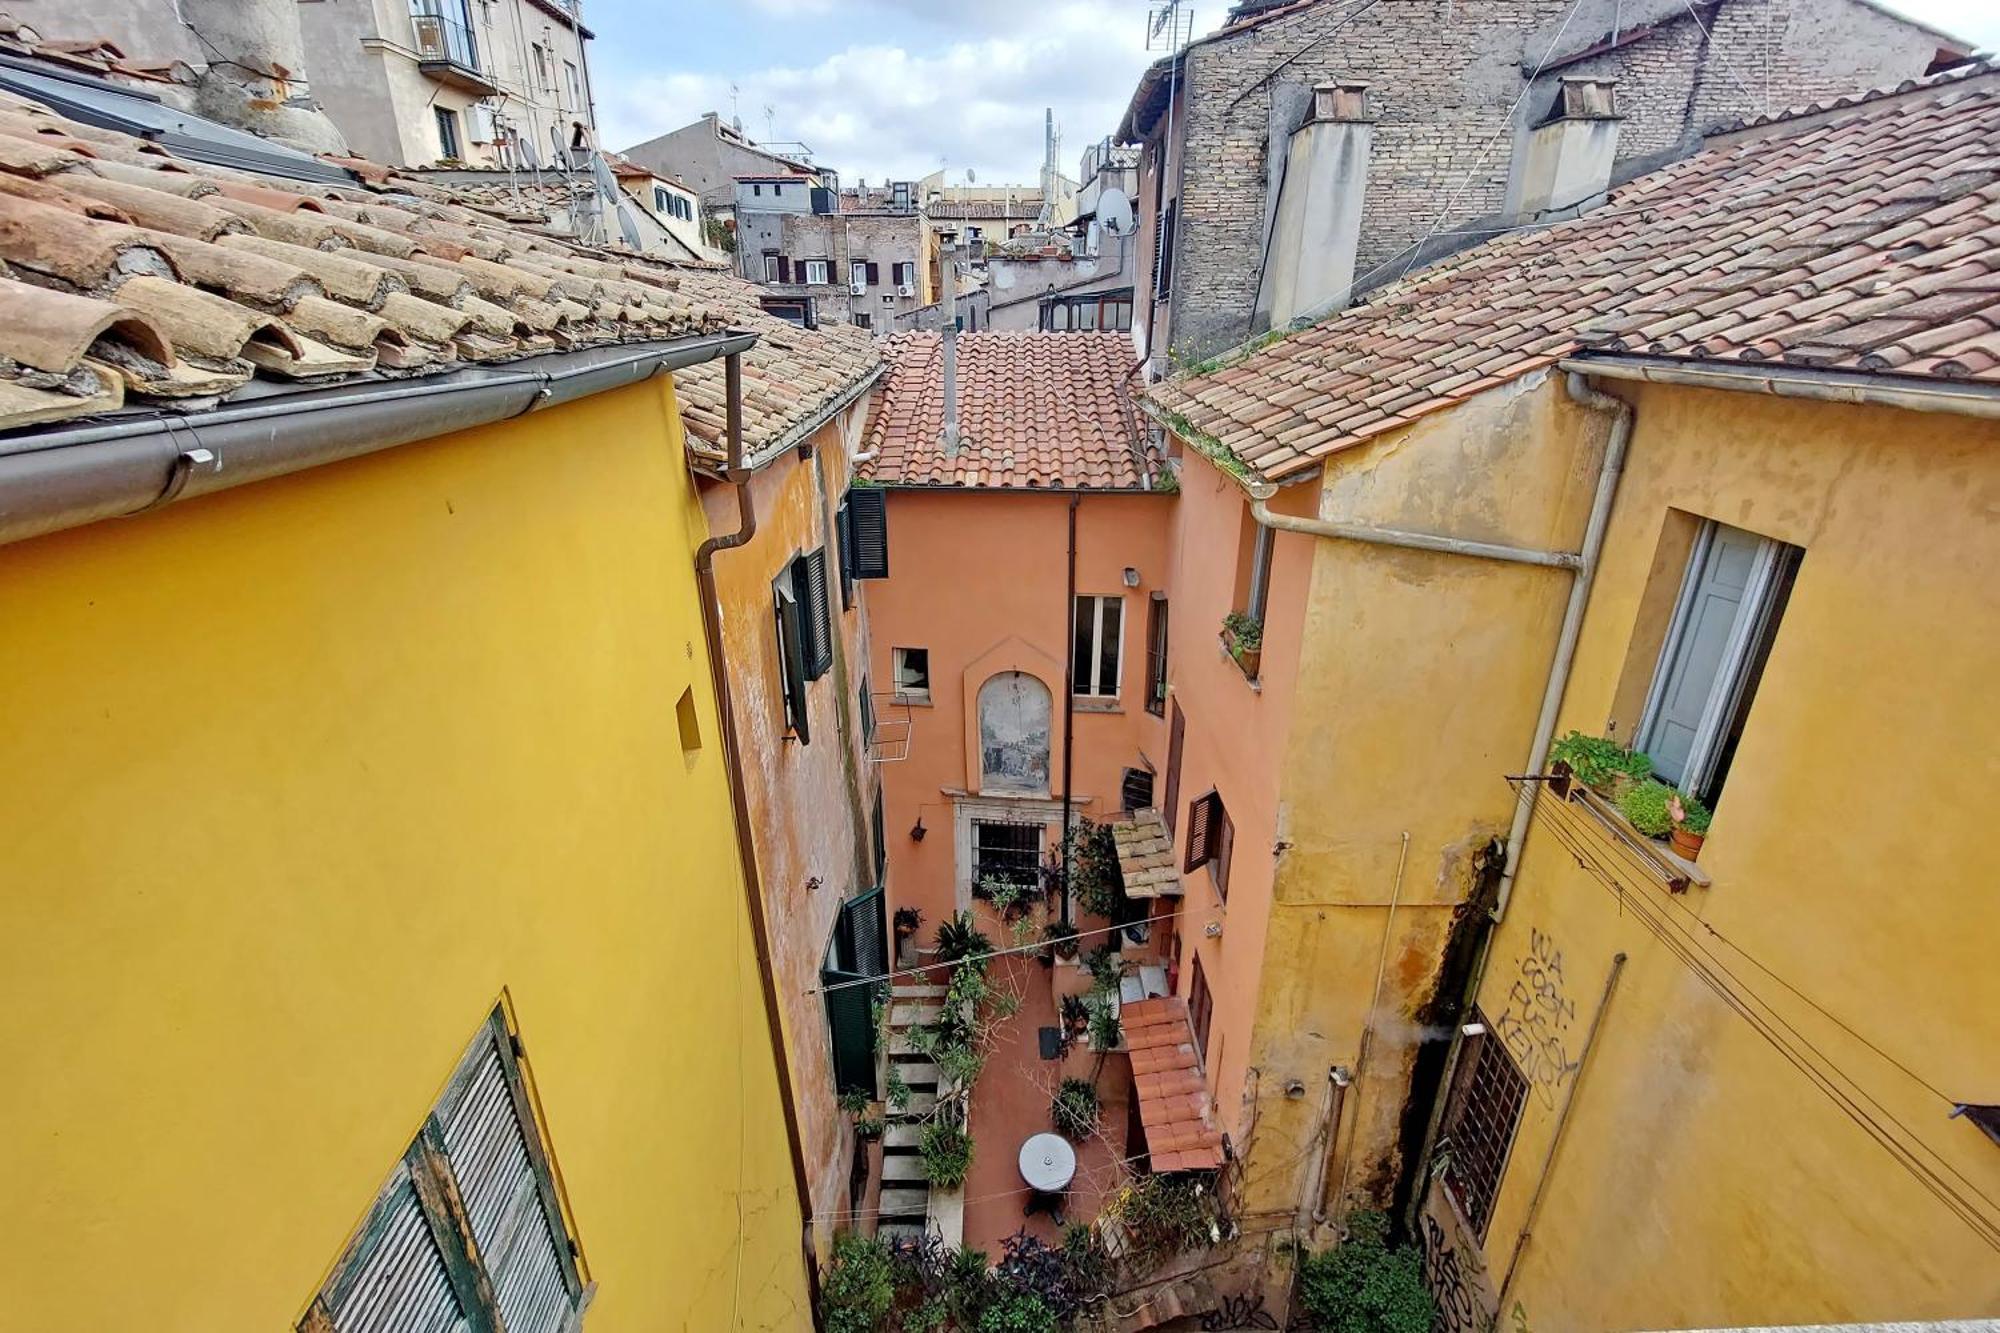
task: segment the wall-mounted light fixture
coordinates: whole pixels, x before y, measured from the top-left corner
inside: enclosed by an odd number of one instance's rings
[[[924,841],[927,831],[920,814],[917,822],[910,831],[909,837],[914,841],[919,842]]]
[[[1123,571],[1123,581],[1125,586],[1129,588],[1136,588],[1140,586],[1140,572],[1134,567],[1125,567]]]
[[[1219,939],[1223,933],[1222,923],[1218,921],[1211,921],[1204,926],[1204,934],[1207,939]]]

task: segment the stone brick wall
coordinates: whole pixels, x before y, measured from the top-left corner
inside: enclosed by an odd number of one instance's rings
[[[821,319],[855,323],[856,314],[868,316],[867,323],[878,330],[888,328],[895,317],[917,310],[922,302],[922,266],[926,263],[921,216],[913,214],[888,215],[742,213],[738,219],[738,267],[743,276],[787,295],[813,295]],[[764,273],[764,251],[773,249],[790,260],[796,280],[803,260],[822,259],[830,261],[827,284],[766,283]],[[850,262],[875,262],[879,281],[858,297],[849,288]],[[907,298],[897,295],[893,265],[904,262],[917,267],[917,293]]]
[[[1186,363],[1249,338],[1271,202],[1272,161],[1304,110],[1311,84],[1338,77],[1369,82],[1376,126],[1355,271],[1357,290],[1392,280],[1403,271],[1410,248],[1431,238],[1427,255],[1452,244],[1468,223],[1503,217],[1521,128],[1550,104],[1557,80],[1552,71],[1527,90],[1526,72],[1570,10],[1570,0],[1382,0],[1324,39],[1354,6],[1329,2],[1190,49],[1184,166],[1167,355]],[[1923,73],[1938,43],[1934,35],[1853,0],[1731,0],[1714,11],[1708,36],[1690,14],[1668,19],[1646,38],[1560,72],[1615,76],[1622,115],[1619,161],[1626,176],[1696,149],[1702,133],[1736,119]],[[1151,270],[1150,154],[1141,175],[1141,284]],[[1569,31],[1562,49],[1585,46],[1585,33]]]

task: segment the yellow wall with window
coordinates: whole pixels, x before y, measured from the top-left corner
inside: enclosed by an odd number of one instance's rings
[[[499,996],[508,996],[595,1295],[593,1331],[806,1327],[800,1221],[747,919],[690,555],[707,530],[685,466],[672,387],[665,378],[544,413],[0,550],[1,833],[8,876],[0,910],[0,1051],[11,1091],[0,1102],[8,1208],[0,1226],[0,1327],[42,1330],[288,1328],[301,1315]],[[704,745],[684,755],[675,709],[692,689]]]
[[[1713,884],[1673,895],[1572,807],[1543,803],[1478,996],[1488,1024],[1513,1053],[1528,1093],[1482,1247],[1436,1199],[1431,1208],[1460,1300],[1495,1304],[1504,1329],[1646,1328],[2000,1315],[2000,1148],[1968,1120],[1949,1118],[1953,1101],[2000,1102],[2000,905],[1992,864],[2000,667],[2000,425],[1953,416],[1622,384],[1637,409],[1631,454],[1558,730],[1629,732],[1656,661],[1694,518],[1710,518],[1804,549],[1699,860]],[[1628,957],[1590,1055],[1583,1049],[1618,952]],[[1530,1206],[1564,1111],[1569,1120],[1526,1242]],[[1915,1172],[1877,1142],[1861,1120],[1881,1125],[1925,1170]],[[1924,1176],[1965,1200],[1972,1221],[1946,1207]],[[1802,1068],[1758,1032],[1762,1025],[1801,1058]]]

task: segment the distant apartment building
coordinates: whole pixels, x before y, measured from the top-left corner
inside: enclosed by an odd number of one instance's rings
[[[1692,152],[1703,134],[1731,120],[1915,76],[1966,57],[1967,43],[1861,0],[1725,0],[1698,7],[1675,0],[1546,0],[1446,9],[1413,0],[1241,0],[1221,28],[1148,68],[1115,136],[1143,146],[1138,195],[1144,300],[1137,321],[1156,374],[1177,357],[1191,362],[1393,279],[1419,262],[1575,200],[1526,199],[1521,188],[1530,130],[1562,114],[1565,79],[1612,79],[1618,84],[1615,182]],[[1281,254],[1286,209],[1309,212],[1333,209],[1290,237],[1292,260]],[[1316,87],[1349,84],[1344,102],[1317,106]],[[1302,281],[1289,281],[1301,252],[1311,252]]]
[[[1029,233],[1003,244],[987,258],[990,329],[998,331],[1130,331],[1137,253],[1130,202],[1136,186],[1139,149],[1115,144],[1108,136],[1086,150],[1080,159],[1080,185],[1074,193],[1075,215],[1067,225],[1042,237]]]
[[[622,156],[658,174],[675,178],[693,188],[711,212],[725,212],[735,205],[737,179],[762,174],[815,175],[809,153],[800,145],[759,145],[744,134],[740,122],[725,122],[713,111],[688,125],[625,149]]]
[[[906,181],[875,189],[838,190],[831,175],[811,176],[794,173],[744,176],[735,182],[735,233],[737,266],[742,275],[773,289],[774,299],[785,300],[803,314],[809,303],[812,319],[838,321],[886,333],[895,320],[936,301],[939,289],[935,235],[916,205],[915,187]]]

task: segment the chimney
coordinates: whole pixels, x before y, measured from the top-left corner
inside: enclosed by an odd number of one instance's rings
[[[304,44],[296,0],[179,0],[178,13],[184,23],[198,34],[209,62],[200,75],[195,92],[195,111],[219,122],[270,138],[307,152],[347,154],[345,137],[311,97],[305,70]]]
[[[1287,324],[1301,315],[1342,308],[1347,302],[1353,281],[1374,121],[1365,83],[1335,80],[1314,86],[1310,116],[1290,137],[1258,292],[1253,327],[1260,331]]]
[[[1587,76],[1563,76],[1550,116],[1528,132],[1519,173],[1519,202],[1513,213],[1521,221],[1548,212],[1591,207],[1602,200],[1609,187],[1616,154],[1619,126],[1612,79]]]
[[[944,417],[942,446],[945,457],[954,458],[960,446],[957,392],[956,342],[957,336],[955,254],[956,233],[947,230],[940,232],[940,266],[942,281],[942,322]]]

